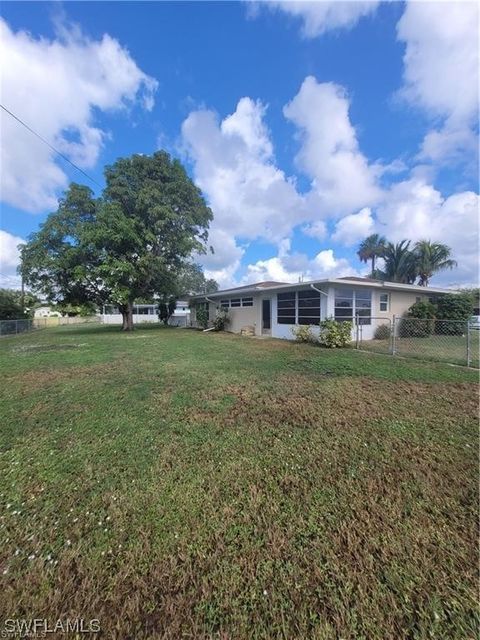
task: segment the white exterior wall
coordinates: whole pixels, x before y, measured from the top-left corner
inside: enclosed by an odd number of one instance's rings
[[[149,323],[159,323],[158,315],[140,314],[132,314],[133,322],[134,324]],[[122,318],[121,314],[101,314],[101,319],[104,324],[122,324]]]

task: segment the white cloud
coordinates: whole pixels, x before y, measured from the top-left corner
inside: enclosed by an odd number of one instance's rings
[[[332,249],[322,250],[312,259],[302,253],[290,253],[290,241],[285,239],[280,243],[277,256],[248,265],[247,272],[242,281],[246,283],[267,280],[272,280],[284,282],[295,282],[301,279],[307,280],[355,275],[356,271],[351,267],[349,261],[344,258],[336,258]]]
[[[380,2],[376,0],[358,0],[354,1],[330,0],[325,0],[318,2],[297,0],[289,1],[282,0],[278,1],[261,2],[261,6],[283,11],[289,15],[302,21],[302,35],[307,38],[313,38],[331,30],[352,28],[361,18],[375,12]]]
[[[306,220],[306,208],[304,199],[297,191],[294,181],[288,178],[276,165],[269,133],[264,122],[266,107],[261,103],[245,97],[240,100],[234,113],[220,121],[214,112],[207,110],[198,110],[191,113],[182,125],[183,144],[194,165],[194,180],[206,195],[214,214],[217,227],[234,236],[250,239],[262,237],[274,242],[289,234],[293,226]]]
[[[479,243],[479,211],[480,199],[478,195],[470,191],[454,194],[446,198],[430,184],[420,178],[413,178],[392,186],[386,194],[384,202],[377,210],[377,217],[380,223],[379,230],[391,240],[395,242],[405,238],[415,240],[426,239],[443,242],[453,249],[453,256],[458,262],[458,268],[452,271],[444,272],[435,277],[435,281],[448,284],[462,282],[477,282],[479,273],[478,249]]]
[[[0,286],[8,288],[18,288],[20,285],[20,279],[16,272],[17,267],[19,263],[19,252],[18,245],[25,243],[25,240],[20,237],[11,234],[1,229],[0,230]]]
[[[349,214],[362,207],[374,204],[379,199],[380,191],[377,185],[377,178],[381,171],[380,167],[369,164],[359,148],[356,132],[349,119],[349,101],[343,88],[333,83],[318,83],[314,77],[309,76],[304,81],[298,93],[284,109],[284,115],[296,125],[300,131],[301,147],[296,159],[298,165],[312,180],[312,189],[309,195],[309,209],[319,211],[323,217]]]
[[[460,150],[473,152],[475,148],[475,135],[472,130],[476,128],[478,120],[478,110],[479,8],[476,2],[410,2],[406,6],[404,13],[397,26],[398,39],[406,43],[404,59],[404,83],[400,94],[412,104],[424,110],[434,123],[434,128],[427,135],[422,145],[421,156],[435,162],[457,160],[461,157]]]
[[[129,52],[107,33],[99,40],[92,40],[83,35],[78,28],[60,27],[56,40],[37,38],[24,31],[14,32],[5,21],[0,19],[0,57],[9,64],[1,64],[2,98],[5,106],[81,167],[90,168],[95,164],[107,134],[95,125],[94,110],[108,111],[121,109],[138,101],[149,111],[153,106],[153,95],[158,83],[139,69]],[[67,177],[50,149],[8,115],[2,112],[1,153],[2,161],[1,184],[2,199],[15,207],[33,212],[55,207],[58,190],[66,187]]]
[[[372,216],[371,208],[365,207],[357,213],[348,215],[339,220],[336,225],[335,230],[332,236],[332,240],[346,246],[351,246],[360,241],[367,236],[373,233],[375,223]]]
[[[236,272],[240,266],[241,260],[244,253],[244,249],[236,244],[235,238],[227,232],[219,228],[214,221],[209,231],[209,239],[208,243],[213,249],[213,253],[209,252],[206,254],[197,256],[196,261],[203,266],[206,277],[215,279],[222,288],[230,286],[233,283]]]
[[[327,228],[326,223],[320,220],[306,225],[301,228],[303,234],[316,239],[322,240],[326,237],[327,233]]]

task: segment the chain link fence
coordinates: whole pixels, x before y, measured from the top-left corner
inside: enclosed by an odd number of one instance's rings
[[[76,316],[74,317],[54,317],[34,318],[22,319],[0,320],[0,336],[12,335],[19,334],[49,327],[80,324],[91,323],[101,323],[101,316],[88,316],[84,317]]]
[[[33,319],[13,319],[11,320],[0,320],[0,336],[13,335],[28,332],[37,329],[42,328],[37,325]]]
[[[385,318],[357,318],[354,327],[356,348],[380,353],[467,366],[479,368],[480,333],[479,329],[473,326],[467,321],[424,319],[394,316],[393,319]]]

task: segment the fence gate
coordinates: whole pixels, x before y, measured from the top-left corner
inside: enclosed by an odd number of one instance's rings
[[[355,319],[354,327],[355,343],[357,349],[371,351],[379,353],[388,354],[392,354],[392,339],[393,335],[392,326],[392,321],[389,317],[358,316]]]

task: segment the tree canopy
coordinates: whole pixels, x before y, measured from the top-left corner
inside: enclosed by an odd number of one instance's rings
[[[373,234],[365,239],[359,246],[357,254],[362,262],[372,261],[371,278],[409,284],[413,284],[417,281],[419,286],[428,286],[430,280],[433,275],[441,270],[452,269],[457,266],[457,262],[451,258],[451,249],[445,244],[423,240],[417,242],[412,246],[411,241],[405,239],[394,244],[377,234]],[[383,269],[375,269],[375,258],[383,258]]]
[[[56,212],[51,213],[38,232],[32,234],[21,252],[21,269],[25,282],[34,289],[43,293],[52,301],[73,304],[93,303],[99,305],[110,303],[118,305],[123,317],[123,330],[133,329],[133,304],[136,299],[171,296],[179,293],[181,277],[192,268],[191,255],[206,252],[209,224],[213,217],[200,192],[188,176],[180,162],[162,151],[149,156],[139,155],[120,159],[105,169],[106,186],[101,196],[96,198],[88,187],[73,183],[60,201]]]

